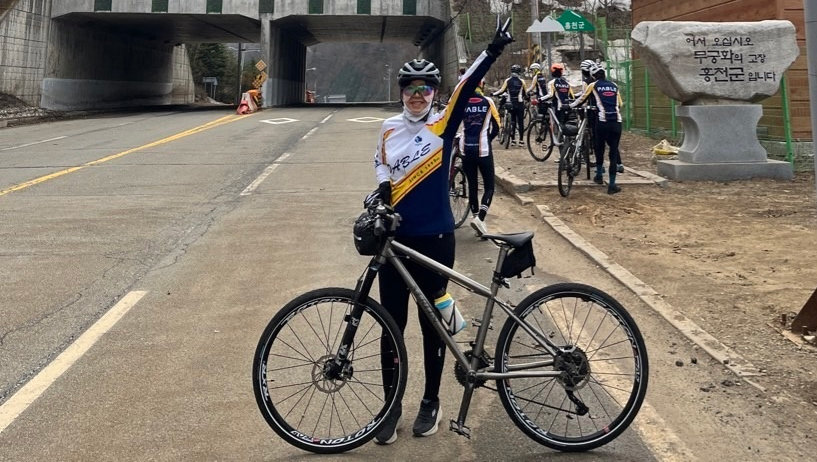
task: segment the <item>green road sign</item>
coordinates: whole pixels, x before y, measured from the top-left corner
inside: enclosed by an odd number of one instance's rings
[[[557,18],[557,21],[563,25],[566,32],[593,32],[595,29],[592,23],[577,12],[569,9],[564,11],[562,15]]]

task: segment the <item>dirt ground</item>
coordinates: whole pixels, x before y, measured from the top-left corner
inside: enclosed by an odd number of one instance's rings
[[[760,179],[725,182],[690,182],[670,181],[664,188],[653,184],[622,184],[622,193],[606,195],[606,186],[574,186],[568,198],[561,197],[555,186],[542,186],[524,194],[534,200],[534,204],[545,205],[572,229],[661,294],[670,305],[767,374],[755,380],[774,396],[786,396],[795,403],[817,410],[817,350],[801,339],[783,335],[791,329],[785,323],[800,311],[817,286],[817,203],[813,167],[804,165],[792,181]],[[540,182],[556,179],[556,165],[551,158],[542,163],[532,160],[525,147],[506,150],[500,147],[495,150],[495,163],[510,174],[525,181]],[[655,157],[651,150],[658,140],[625,132],[621,145],[623,164],[636,170],[656,174]],[[633,174],[625,173],[618,177],[622,180]]]

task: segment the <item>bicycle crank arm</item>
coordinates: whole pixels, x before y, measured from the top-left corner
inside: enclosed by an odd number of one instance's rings
[[[452,419],[450,422],[450,430],[456,433],[469,439],[471,438],[471,431],[469,427]]]

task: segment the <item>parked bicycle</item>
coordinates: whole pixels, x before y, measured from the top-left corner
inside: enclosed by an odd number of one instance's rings
[[[450,204],[455,223],[455,228],[459,228],[466,220],[469,214],[468,180],[462,166],[464,156],[459,147],[460,139],[459,134],[455,139],[453,144],[452,155],[449,177],[449,192]]]
[[[537,110],[536,118],[533,118],[526,129],[526,142],[529,153],[535,160],[544,161],[549,158],[555,146],[561,146],[563,142],[563,128],[553,108],[548,102],[542,101],[532,98],[532,105],[536,106],[544,104],[548,107],[544,115],[540,114]]]
[[[568,118],[563,128],[564,142],[560,152],[560,157],[558,167],[558,188],[561,196],[565,197],[569,195],[574,179],[579,176],[583,164],[587,165],[586,172],[587,179],[590,180],[590,153],[592,149],[592,136],[588,127],[588,111],[586,107],[572,109],[568,114]]]
[[[498,106],[500,113],[500,123],[501,121],[499,137],[499,143],[507,149],[509,148],[511,139],[514,137],[515,124],[512,113],[512,104],[508,101],[507,96],[503,95],[500,99]]]
[[[336,453],[351,450],[371,440],[384,424],[389,413],[399,405],[405,390],[408,364],[404,338],[390,314],[368,294],[379,271],[388,261],[405,281],[423,312],[456,359],[454,375],[464,390],[458,413],[448,428],[461,436],[472,437],[466,419],[475,390],[488,387],[497,392],[508,416],[525,435],[544,446],[563,451],[586,451],[611,442],[627,428],[641,407],[648,385],[648,357],[642,335],[628,311],[609,295],[585,284],[563,283],[538,289],[515,306],[496,297],[501,287],[509,287],[508,279],[536,266],[531,233],[482,235],[500,247],[490,289],[394,240],[400,216],[387,207],[374,202],[355,223],[355,245],[360,254],[373,256],[354,288],[322,288],[304,294],[287,303],[266,326],[253,357],[253,387],[259,409],[272,429],[289,444],[315,453]],[[436,272],[487,301],[474,339],[466,351],[452,337],[433,304],[426,298],[404,265],[406,260]],[[494,307],[508,315],[491,356],[485,345]],[[391,382],[382,383],[386,369]],[[487,385],[495,381],[495,390]]]

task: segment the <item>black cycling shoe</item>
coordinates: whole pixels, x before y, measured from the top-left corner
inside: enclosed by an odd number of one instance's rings
[[[438,425],[441,420],[439,401],[431,401],[426,399],[422,399],[419,411],[413,426],[413,432],[415,436],[428,436],[432,435],[438,431]]]
[[[401,404],[398,404],[386,418],[386,422],[375,437],[374,440],[376,444],[385,445],[393,444],[397,439],[397,426],[402,413]]]
[[[620,173],[624,173],[624,168],[623,164],[618,164],[617,167],[617,172]]]
[[[593,182],[600,185],[604,183],[603,179],[601,175],[598,175],[593,178]]]
[[[621,192],[621,188],[619,186],[615,185],[610,185],[608,188],[607,193],[610,194],[615,194]]]

